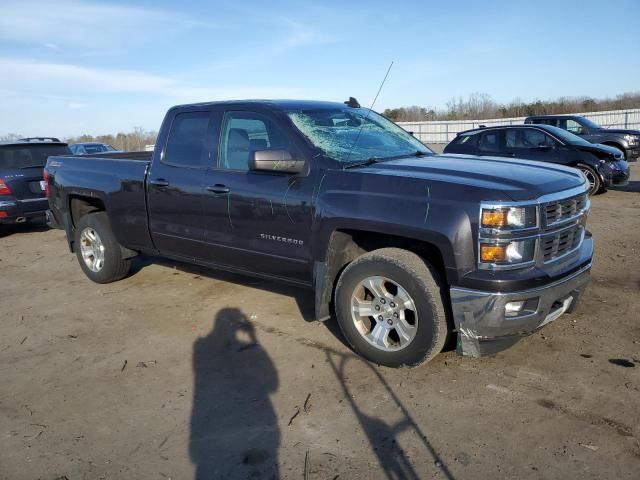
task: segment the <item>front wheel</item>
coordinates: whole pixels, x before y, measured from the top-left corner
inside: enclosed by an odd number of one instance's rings
[[[433,270],[418,255],[405,250],[394,248],[384,248],[364,254],[348,265],[338,279],[335,296],[335,306],[338,322],[342,332],[354,351],[372,362],[390,367],[413,366],[429,361],[443,349],[447,336],[447,323],[440,288]]]
[[[75,250],[80,266],[88,278],[97,283],[110,283],[122,279],[128,274],[130,267],[130,259],[123,258],[122,251],[111,230],[108,218],[105,212],[96,212],[84,215],[77,224],[75,232]]]
[[[589,186],[589,195],[593,195],[602,191],[603,192],[602,183],[598,174],[595,169],[588,165],[582,164],[578,164],[577,167],[585,176],[588,182]]]

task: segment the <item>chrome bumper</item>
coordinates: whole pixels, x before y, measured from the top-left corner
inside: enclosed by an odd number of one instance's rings
[[[450,291],[454,323],[458,334],[457,352],[462,355],[475,357],[495,353],[510,347],[521,338],[533,333],[566,312],[571,312],[576,306],[589,280],[591,263],[569,276],[540,288],[516,292],[504,293],[488,292],[452,287]],[[506,316],[505,307],[508,302],[525,301],[525,310],[516,316]]]

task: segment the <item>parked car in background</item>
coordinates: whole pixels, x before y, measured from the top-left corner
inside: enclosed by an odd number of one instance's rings
[[[540,116],[530,116],[525,119],[525,124],[541,124],[555,126],[574,134],[592,143],[608,145],[617,148],[623,152],[627,161],[634,162],[640,157],[640,130],[604,128],[591,120],[583,116],[573,115],[542,115]]]
[[[629,167],[621,151],[616,148],[605,145],[592,144],[581,138],[557,127],[542,124],[540,125],[516,125],[474,129],[460,133],[454,140],[445,147],[444,153],[450,153],[511,158],[542,161],[574,167],[582,171],[588,179],[590,187],[590,194],[600,192],[613,185],[621,186],[628,183]]]
[[[46,167],[52,223],[65,229],[70,249],[76,253],[81,269],[94,282],[107,283],[126,277],[132,258],[141,252],[303,286],[314,291],[316,319],[326,321],[334,310],[342,332],[354,350],[373,362],[389,366],[415,365],[427,361],[441,351],[448,336],[456,334],[459,354],[478,356],[502,350],[575,308],[588,281],[594,245],[585,225],[590,204],[585,177],[575,168],[506,158],[474,159],[437,155],[401,128],[369,109],[338,103],[288,100],[217,102],[178,106],[167,111],[154,152],[125,152],[87,157],[51,156]]]
[[[110,152],[114,152],[119,151],[112,146],[108,144],[95,142],[87,142],[85,143],[78,143],[69,145],[71,152],[75,155],[84,155],[102,153]]]
[[[71,153],[66,143],[60,142],[57,138],[47,137],[28,138],[12,141],[0,142],[0,224],[13,223],[20,223],[39,218],[44,219],[48,206],[43,175],[43,169],[49,156],[60,155],[67,155]]]

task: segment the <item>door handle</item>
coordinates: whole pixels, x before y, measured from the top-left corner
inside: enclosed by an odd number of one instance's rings
[[[149,181],[150,184],[159,187],[165,187],[169,186],[169,182],[161,178],[158,179]]]
[[[230,188],[224,185],[220,184],[216,184],[214,185],[205,187],[205,189],[209,192],[216,194],[225,194],[230,192]]]

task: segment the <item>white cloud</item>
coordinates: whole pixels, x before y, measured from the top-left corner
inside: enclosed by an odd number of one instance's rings
[[[33,95],[45,96],[58,95],[63,97],[102,94],[134,93],[139,94],[155,94],[184,101],[202,101],[210,99],[252,98],[258,97],[267,98],[296,95],[301,93],[301,89],[282,87],[255,87],[251,86],[215,87],[192,85],[177,79],[130,70],[107,69],[91,68],[77,65],[42,62],[0,57],[0,71],[5,72],[0,78],[0,91],[17,92],[26,96]]]
[[[165,109],[176,104],[218,100],[254,98],[281,98],[304,97],[304,91],[299,88],[242,85],[220,86],[198,85],[175,78],[149,74],[133,70],[103,69],[66,64],[0,57],[0,123],[0,133],[18,131],[28,135],[34,132],[52,131],[57,135],[76,135],[86,132],[97,133],[122,130],[138,125],[151,129],[157,129]]]
[[[0,39],[28,44],[53,45],[57,48],[61,45],[92,50],[103,49],[111,49],[117,46],[131,45],[132,41],[147,41],[151,30],[165,34],[185,28],[206,28],[217,27],[214,23],[208,22],[182,13],[156,9],[151,9],[94,2],[83,2],[71,0],[60,0],[54,3],[38,0],[9,1],[3,2],[0,18]]]
[[[71,102],[67,105],[69,109],[77,110],[75,109],[81,109],[85,108],[89,106],[89,104],[84,102]]]

